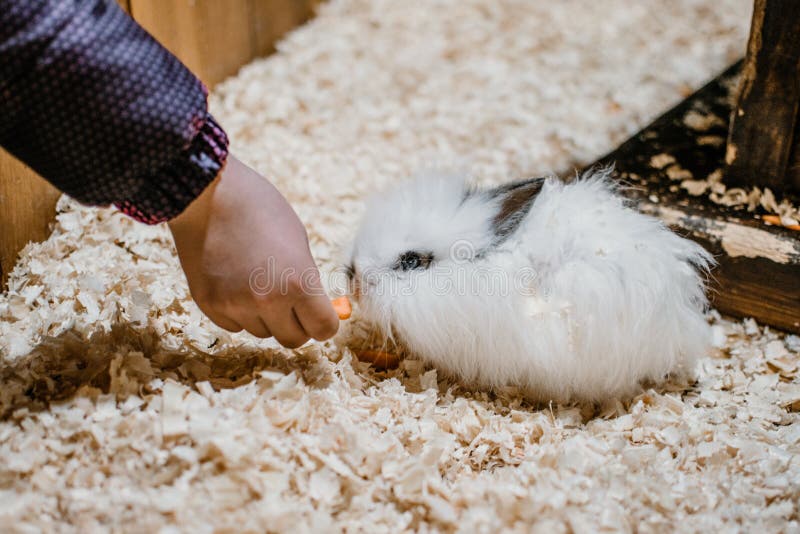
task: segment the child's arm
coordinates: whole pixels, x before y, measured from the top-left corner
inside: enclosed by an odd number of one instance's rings
[[[227,155],[227,138],[207,112],[206,89],[199,80],[112,1],[0,0],[0,144],[61,190],[83,203],[98,205],[116,204],[131,216],[147,223],[163,222],[180,213],[217,175]]]
[[[264,179],[228,155],[228,139],[207,111],[205,87],[174,57],[121,10],[114,1],[0,0],[0,143],[68,195],[93,206],[113,204],[132,217],[150,224],[169,220],[191,290],[201,308],[218,324],[232,330],[246,329],[257,336],[272,335],[288,346],[300,345],[312,336],[322,340],[334,334],[339,323],[329,301],[324,297],[302,225],[279,192]],[[258,285],[258,275],[265,268],[264,276],[285,275],[294,270],[285,287]],[[297,282],[300,272],[308,277],[304,285]]]

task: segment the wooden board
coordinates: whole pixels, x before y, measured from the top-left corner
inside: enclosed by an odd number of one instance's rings
[[[716,139],[723,141],[728,130],[728,120],[735,97],[732,93],[739,75],[740,65],[736,65],[627,141],[613,152],[598,161],[599,165],[615,164],[617,177],[629,187],[624,190],[640,211],[659,217],[679,233],[698,242],[713,253],[719,264],[712,274],[710,295],[713,306],[724,313],[739,317],[749,317],[790,332],[800,333],[800,232],[766,224],[760,218],[765,212],[760,208],[750,213],[743,207],[725,207],[714,203],[704,195],[694,197],[679,185],[684,177],[702,180],[724,168],[725,142],[711,143]],[[689,113],[704,117],[703,121],[686,121]],[[800,196],[790,197],[791,202],[800,203]],[[700,122],[700,130],[687,126]]]
[[[311,17],[316,0],[129,0],[133,17],[180,59],[208,85],[212,86],[237,72],[240,67],[256,57],[264,55],[273,50],[274,44],[283,34],[304,22]]]
[[[55,213],[55,205],[60,195],[59,191],[7,152],[0,148],[0,231],[0,289],[5,286],[8,274],[13,267],[20,251],[28,242],[44,240],[49,234],[49,228]]]
[[[321,0],[250,0],[252,50],[254,57],[263,56],[274,51],[275,44],[280,37],[310,19]]]
[[[797,136],[798,107],[800,103],[800,4],[795,0],[755,0],[751,31],[737,106],[733,114],[726,158],[728,180],[731,185],[768,187],[777,193],[791,190],[800,193],[800,174],[794,148],[800,141]]]

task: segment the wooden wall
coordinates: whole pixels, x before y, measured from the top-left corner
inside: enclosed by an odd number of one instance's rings
[[[55,213],[55,204],[61,193],[40,177],[32,170],[0,148],[0,291],[5,285],[8,273],[12,269],[20,250],[30,241],[43,241],[49,234],[49,227]]]
[[[178,57],[210,87],[236,73],[241,66],[255,57],[266,55],[274,50],[274,44],[279,37],[307,20],[312,16],[317,0],[117,0],[136,20]]]
[[[210,87],[237,72],[240,67],[256,57],[265,55],[273,51],[274,43],[286,32],[308,20],[319,0],[117,0],[120,5],[179,58]],[[13,266],[21,249],[30,241],[40,241],[47,238],[59,192],[11,155],[0,149],[0,289],[5,286],[8,273]]]

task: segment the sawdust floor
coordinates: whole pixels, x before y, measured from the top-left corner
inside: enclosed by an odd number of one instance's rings
[[[532,531],[614,531],[797,532],[800,483],[800,384],[798,377],[800,339],[747,322],[729,322],[712,313],[715,349],[701,361],[698,383],[688,389],[672,386],[599,407],[527,406],[510,390],[497,395],[466,391],[412,359],[385,375],[354,361],[347,348],[370,334],[356,319],[334,341],[291,352],[245,335],[228,335],[205,320],[189,299],[166,229],[138,226],[112,211],[82,208],[65,199],[52,237],[27,248],[0,303],[0,525],[4,531],[266,531]],[[314,21],[285,40],[274,57],[251,64],[212,95],[212,109],[231,134],[235,152],[276,181],[308,225],[313,249],[326,272],[333,268],[337,248],[353,230],[368,192],[431,164],[466,169],[488,183],[567,169],[601,155],[741,55],[745,47],[750,5],[749,0],[595,1],[536,2],[524,0],[333,0]]]

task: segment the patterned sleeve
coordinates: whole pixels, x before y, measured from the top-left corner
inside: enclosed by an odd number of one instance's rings
[[[227,158],[227,137],[207,111],[207,91],[201,82],[111,0],[0,0],[0,144],[66,193],[85,204],[114,205],[138,220],[153,224],[174,218],[214,180]]]

